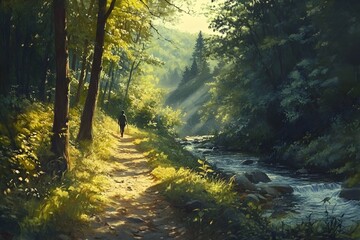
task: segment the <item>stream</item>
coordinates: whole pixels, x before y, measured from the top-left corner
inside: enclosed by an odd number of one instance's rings
[[[281,216],[286,212],[286,217],[280,220],[290,223],[303,221],[308,219],[310,215],[312,220],[324,219],[327,213],[332,216],[342,217],[344,225],[349,225],[360,222],[360,202],[353,200],[349,201],[339,197],[341,186],[341,182],[336,182],[325,179],[319,175],[307,174],[298,174],[284,167],[266,165],[258,161],[258,158],[240,153],[226,151],[214,150],[209,143],[203,144],[209,138],[205,136],[196,136],[194,137],[186,137],[186,141],[180,141],[184,148],[197,156],[202,158],[222,172],[228,175],[233,175],[259,170],[267,174],[273,183],[286,184],[290,185],[294,190],[293,194],[281,197],[273,201],[273,206],[267,211],[265,215],[273,217]],[[327,203],[322,202],[326,198],[331,198]]]

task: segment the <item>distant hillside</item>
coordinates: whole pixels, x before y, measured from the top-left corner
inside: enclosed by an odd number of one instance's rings
[[[205,83],[212,81],[212,76],[199,76],[194,78],[183,84],[180,84],[174,91],[169,94],[165,104],[177,109],[181,109],[184,113],[183,121],[186,123],[178,129],[179,136],[208,134],[214,131],[215,126],[215,122],[212,120],[201,121],[201,116],[200,112],[204,109],[201,108],[209,101],[210,97],[209,91],[210,87]]]
[[[148,53],[159,59],[164,62],[164,65],[156,68],[155,73],[159,80],[159,86],[165,88],[172,90],[176,88],[181,80],[183,70],[190,60],[195,42],[196,34],[192,34],[181,32],[177,30],[165,28],[160,26],[156,26],[159,33],[154,33],[154,38],[151,47],[148,51]]]
[[[167,97],[166,104],[176,109],[180,109],[185,114],[182,120],[186,123],[177,131],[182,136],[189,135],[208,134],[214,131],[215,121],[211,120],[202,121],[201,116],[205,116],[200,112],[204,111],[203,106],[209,101],[211,97],[209,93],[210,87],[206,84],[213,81],[213,74],[211,73],[210,64],[206,56],[206,48],[203,34],[200,31],[193,45],[190,62],[189,60],[182,72],[182,77],[176,89],[171,92]]]

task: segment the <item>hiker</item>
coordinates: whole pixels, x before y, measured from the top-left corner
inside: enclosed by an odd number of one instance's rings
[[[118,123],[120,127],[120,132],[122,138],[123,136],[125,127],[127,124],[127,120],[124,110],[123,111],[122,109],[121,114],[118,119]]]

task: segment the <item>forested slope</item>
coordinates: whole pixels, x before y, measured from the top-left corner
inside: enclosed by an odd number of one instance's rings
[[[217,139],[219,144],[236,147],[242,150],[260,154],[270,155],[269,160],[286,164],[298,168],[304,166],[311,170],[322,171],[329,171],[345,176],[356,176],[357,182],[360,178],[359,138],[360,134],[359,118],[360,114],[359,47],[360,35],[359,14],[360,4],[356,1],[258,1],[254,2],[226,1],[216,10],[211,26],[223,35],[214,36],[210,42],[211,53],[215,58],[224,60],[227,64],[213,86],[209,112],[216,112],[222,127]]]
[[[182,78],[182,72],[188,62],[191,58],[192,50],[193,49],[188,47],[193,45],[196,38],[196,35],[180,31],[173,29],[166,28],[161,26],[157,26],[157,31],[160,33],[154,37],[152,42],[147,51],[155,57],[164,63],[155,69],[154,74],[159,80],[158,86],[164,88],[171,90],[175,89],[180,82]]]
[[[210,101],[210,96],[209,92],[210,88],[209,83],[213,82],[213,76],[216,71],[211,72],[206,55],[206,45],[202,33],[200,32],[195,42],[191,60],[183,70],[182,74],[182,78],[176,89],[168,94],[165,104],[166,104],[176,109],[180,109],[183,113],[182,122],[183,120],[183,125],[177,130],[181,136],[189,135],[208,134],[215,131],[214,118],[210,117],[207,119],[202,119],[204,108],[205,104]]]
[[[184,84],[179,86],[174,91],[170,93],[165,103],[176,109],[180,109],[183,114],[182,120],[183,122],[182,126],[178,129],[178,133],[182,136],[190,135],[207,134],[214,131],[212,128],[214,125],[209,122],[211,121],[201,122],[201,111],[205,103],[207,103],[210,99],[210,95],[209,93],[210,87],[206,85],[206,83],[200,79],[195,78],[190,80]]]

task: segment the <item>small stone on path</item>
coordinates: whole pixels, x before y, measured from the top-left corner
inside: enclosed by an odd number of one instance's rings
[[[107,240],[128,240],[132,239],[151,240],[162,240],[176,239],[185,240],[192,239],[184,226],[174,213],[174,209],[164,200],[162,196],[156,188],[157,183],[155,178],[150,174],[151,170],[144,155],[137,151],[133,143],[134,139],[129,136],[125,136],[119,143],[119,148],[114,150],[114,155],[109,164],[112,169],[108,175],[112,182],[111,186],[101,194],[111,200],[105,208],[104,212],[97,215],[92,218],[88,232],[83,233],[82,239],[92,240],[96,239]]]

